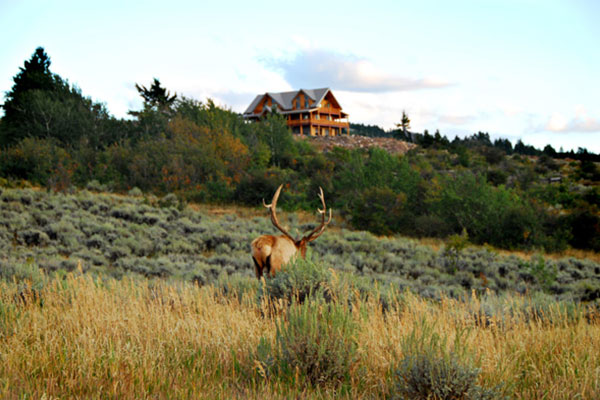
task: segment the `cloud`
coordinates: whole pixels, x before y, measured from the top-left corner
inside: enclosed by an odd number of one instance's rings
[[[291,59],[266,59],[262,61],[269,68],[275,69],[281,72],[286,80],[292,87],[299,88],[330,87],[335,89],[356,92],[370,92],[375,93],[405,91],[411,91],[423,89],[441,88],[451,86],[448,82],[432,78],[409,78],[391,75],[381,71],[371,62],[366,59],[351,55],[346,55],[322,49],[304,48]]]
[[[451,125],[456,125],[460,126],[465,125],[477,119],[477,117],[473,115],[441,115],[437,118],[439,122]]]
[[[559,113],[553,113],[545,125],[544,130],[555,132],[578,132],[582,133],[591,132],[600,132],[600,119],[589,117],[585,109],[579,107],[574,117],[568,118]]]

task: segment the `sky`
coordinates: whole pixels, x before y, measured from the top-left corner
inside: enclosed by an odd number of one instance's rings
[[[0,0],[0,91],[2,95],[12,88],[13,78],[39,45],[44,47],[52,62],[50,69],[81,89],[84,95],[104,104],[115,117],[127,117],[127,111],[140,109],[142,103],[134,84],[149,86],[155,77],[173,93],[203,101],[209,98],[233,111],[243,112],[257,93],[330,87],[353,123],[375,124],[389,130],[399,123],[404,110],[410,118],[412,131],[436,130],[450,138],[487,131],[493,139],[506,137],[515,144],[518,140],[541,149],[546,145],[575,151],[581,147],[600,154],[600,0],[553,0],[355,1],[295,2],[251,1],[124,1]]]

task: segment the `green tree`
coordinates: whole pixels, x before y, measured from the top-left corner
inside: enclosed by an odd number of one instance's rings
[[[162,112],[170,112],[178,95],[175,94],[171,96],[167,89],[161,86],[160,81],[155,77],[152,84],[149,89],[141,85],[135,84],[137,90],[144,100],[145,104],[150,107],[155,108]]]
[[[513,148],[511,142],[507,139],[495,139],[493,146],[497,148],[503,150],[507,155],[511,155],[513,152]]]
[[[543,150],[543,153],[548,156],[551,157],[556,157],[557,153],[555,149],[550,145],[546,145]]]
[[[410,122],[411,122],[405,111],[403,109],[401,120],[401,122],[397,124],[396,125],[397,128],[401,129],[405,138],[410,139],[410,137],[407,132],[411,128],[410,126]]]
[[[406,211],[406,197],[403,193],[397,194],[387,187],[383,188],[374,187],[364,190],[355,200],[352,208],[351,219],[352,224],[355,228],[364,229],[379,235],[388,235],[397,232],[397,227]]]
[[[2,106],[4,109],[4,115],[0,129],[0,144],[4,145],[12,142],[16,142],[26,136],[21,127],[28,120],[25,111],[27,108],[27,101],[26,97],[27,93],[37,90],[50,91],[55,87],[55,79],[49,68],[51,63],[49,58],[42,47],[38,47],[32,55],[30,60],[24,62],[24,67],[20,67],[20,72],[13,78],[14,84],[11,90],[6,93],[5,102]]]
[[[259,129],[259,134],[270,150],[271,154],[271,165],[279,167],[284,167],[292,165],[296,155],[296,149],[293,137],[283,116],[277,113],[269,113],[266,118],[257,124],[256,128]]]
[[[167,133],[167,125],[175,113],[174,106],[177,98],[176,94],[171,96],[167,89],[163,87],[158,79],[154,78],[152,85],[148,88],[135,83],[136,90],[144,100],[143,109],[139,111],[130,110],[128,113],[137,118],[137,125],[139,136],[155,136]]]
[[[84,136],[96,147],[106,140],[108,133],[107,122],[110,118],[104,105],[92,102],[89,98],[84,97],[79,89],[70,85],[58,75],[50,71],[50,60],[42,47],[36,49],[31,58],[14,78],[14,84],[12,90],[7,93],[4,106],[5,112],[0,130],[0,144],[5,145],[16,143],[26,137],[54,138],[65,144],[71,145],[77,143]]]

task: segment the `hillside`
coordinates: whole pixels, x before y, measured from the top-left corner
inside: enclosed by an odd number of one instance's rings
[[[286,186],[284,207],[289,210],[314,210],[318,201],[315,194],[321,186],[330,202],[352,229],[368,231],[378,235],[398,235],[445,240],[464,231],[472,243],[510,250],[562,252],[572,249],[600,252],[600,157],[583,149],[566,153],[547,146],[539,150],[518,141],[515,145],[506,139],[492,140],[489,134],[481,132],[451,141],[441,133],[384,131],[376,126],[353,125],[353,131],[375,136],[392,135],[418,144],[417,151],[407,151],[415,145],[389,138],[344,137],[297,140],[280,114],[272,113],[256,123],[248,123],[240,115],[209,100],[205,102],[171,94],[156,78],[150,87],[135,85],[143,101],[142,110],[130,110],[131,120],[111,117],[102,104],[85,97],[78,89],[49,69],[49,56],[39,47],[14,78],[15,85],[7,95],[9,112],[0,121],[0,186],[36,185],[59,193],[84,188],[124,193],[134,190],[162,197],[170,193],[191,203],[258,205],[283,182]],[[41,70],[30,70],[36,64]]]
[[[372,137],[353,135],[343,135],[331,137],[325,136],[307,138],[309,142],[315,146],[321,151],[329,151],[336,147],[338,147],[349,150],[354,150],[361,149],[366,150],[374,147],[382,149],[392,154],[397,154],[401,155],[412,149],[417,147],[416,145],[408,142],[392,138],[378,137]],[[301,140],[303,136],[296,136],[296,139]]]
[[[130,197],[84,190],[66,194],[29,189],[2,189],[0,195],[0,355],[0,398],[16,398],[26,392],[34,397],[73,398],[288,398],[357,399],[394,398],[398,393],[413,399],[419,393],[462,393],[465,398],[593,398],[598,397],[599,346],[600,264],[589,259],[524,257],[497,253],[492,248],[470,247],[463,237],[453,237],[439,250],[402,237],[378,237],[333,226],[312,244],[306,261],[299,260],[272,278],[259,283],[253,275],[248,244],[257,235],[275,232],[262,210],[238,210],[228,207],[187,206],[171,194],[160,198],[133,190]],[[294,232],[313,227],[293,212],[280,220]]]
[[[0,250],[4,255],[0,260],[0,276],[9,280],[40,268],[46,271],[73,271],[79,265],[86,271],[121,278],[128,275],[167,278],[195,282],[201,285],[215,284],[228,276],[255,282],[249,244],[257,235],[276,233],[266,215],[243,217],[238,213],[210,213],[187,206],[172,195],[159,198],[152,196],[119,196],[83,190],[72,194],[56,194],[37,190],[4,188],[0,195]],[[413,240],[400,237],[377,237],[365,232],[350,231],[339,226],[341,220],[336,212],[330,229],[310,245],[311,253],[324,267],[351,274],[368,283],[375,279],[386,289],[402,290],[407,289],[429,298],[438,298],[443,295],[459,298],[468,297],[471,292],[506,294],[539,293],[543,298],[599,304],[600,300],[600,264],[589,259],[562,258],[550,259],[539,256],[526,259],[513,255],[500,254],[488,247],[470,247],[464,238],[457,236],[437,250]],[[282,213],[282,223],[290,228],[292,233],[311,229],[316,221],[307,222],[307,215],[300,222],[296,213]]]

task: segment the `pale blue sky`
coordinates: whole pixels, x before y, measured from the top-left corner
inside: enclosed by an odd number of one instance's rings
[[[0,92],[11,90],[12,78],[37,46],[43,46],[52,59],[52,70],[80,87],[85,95],[106,103],[112,114],[122,118],[129,109],[139,109],[141,102],[133,84],[149,84],[154,76],[173,92],[201,100],[209,97],[241,113],[256,93],[330,86],[352,121],[392,128],[404,109],[411,118],[413,130],[439,130],[450,138],[482,131],[514,141],[520,139],[541,149],[546,143],[566,150],[581,147],[600,153],[600,2],[591,0],[553,1],[546,0],[408,1],[246,2],[221,1],[208,4],[196,1],[30,1],[0,0]]]

